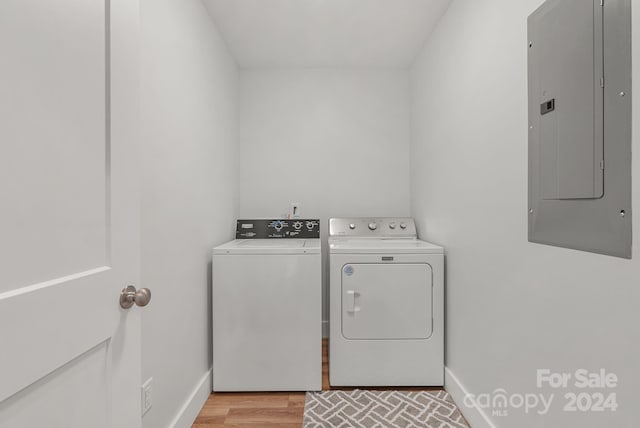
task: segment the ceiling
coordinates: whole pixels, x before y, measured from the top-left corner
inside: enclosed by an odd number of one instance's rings
[[[419,52],[424,42],[446,9],[451,0],[204,0],[218,28],[241,67],[408,67]]]

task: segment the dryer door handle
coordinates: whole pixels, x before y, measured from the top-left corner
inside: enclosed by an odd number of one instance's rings
[[[356,307],[356,297],[359,296],[359,293],[353,290],[347,290],[347,306],[346,311],[350,313],[355,313],[360,311],[360,307]]]

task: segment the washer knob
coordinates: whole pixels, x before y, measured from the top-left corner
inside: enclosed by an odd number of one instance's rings
[[[283,226],[284,225],[280,222],[275,222],[274,224],[274,228],[278,231],[282,230]]]
[[[372,230],[372,231],[377,229],[377,224],[374,222],[370,223],[369,224],[369,229]]]
[[[350,230],[351,229],[352,230],[356,229],[356,224],[352,223],[349,225]]]
[[[389,224],[389,228],[393,230],[396,229],[396,224],[397,223],[393,222]]]
[[[315,225],[314,222],[310,221],[307,221],[306,224],[306,226],[308,230],[312,230],[313,229]]]
[[[407,228],[407,224],[405,223],[401,223],[400,226],[402,230],[403,228],[403,230]]]
[[[298,221],[294,223],[293,226],[296,230],[300,230],[303,226],[303,223],[299,221]]]

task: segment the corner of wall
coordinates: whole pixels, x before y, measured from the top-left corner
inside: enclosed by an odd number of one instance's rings
[[[208,370],[203,376],[182,406],[174,419],[169,425],[170,428],[187,428],[191,427],[210,395],[212,390],[212,371]]]
[[[469,396],[469,393],[465,387],[449,368],[445,366],[445,389],[450,395],[462,413],[469,424],[474,428],[496,428],[487,414],[483,410],[476,407],[470,407],[466,405],[465,398]]]

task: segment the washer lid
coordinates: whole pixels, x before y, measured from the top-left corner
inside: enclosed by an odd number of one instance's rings
[[[214,248],[213,253],[216,254],[263,254],[267,255],[280,254],[320,254],[320,239],[238,239]]]
[[[367,238],[361,239],[339,238],[332,238],[328,240],[331,254],[372,254],[376,253],[395,254],[443,254],[444,250],[442,247],[423,241],[415,239],[375,239]]]

